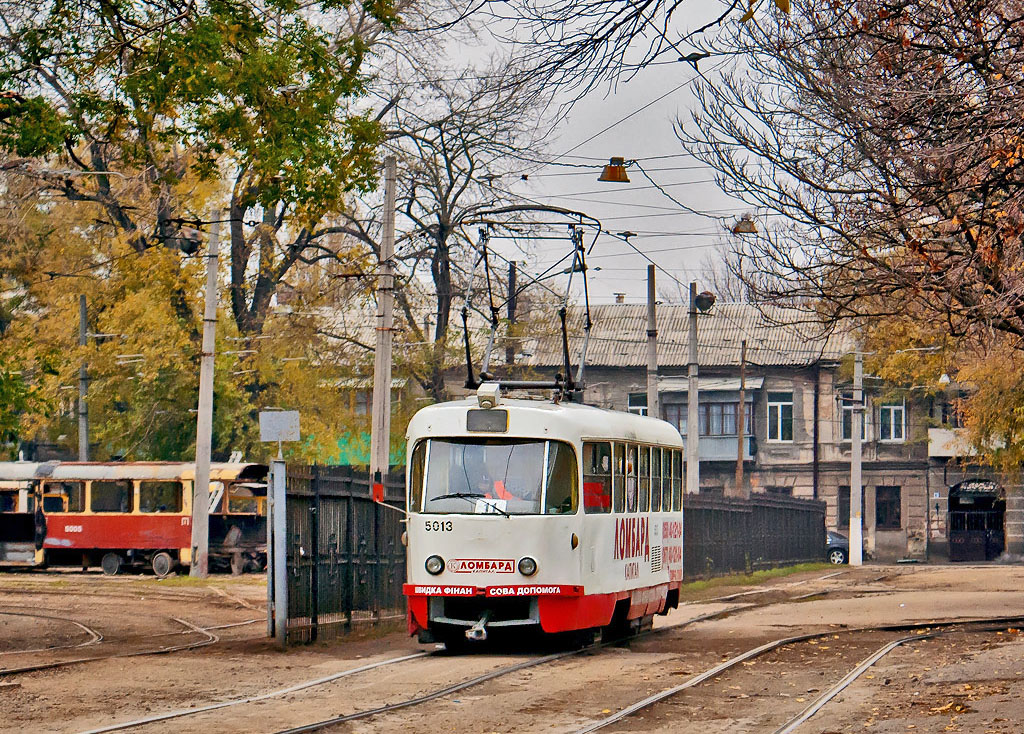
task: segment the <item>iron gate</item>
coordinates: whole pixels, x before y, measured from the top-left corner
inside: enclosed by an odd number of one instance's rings
[[[403,512],[405,504],[404,474],[393,469],[385,481],[385,507],[373,501],[369,473],[347,467],[314,466],[288,466],[286,492],[287,515],[288,643],[309,642],[345,634],[356,623],[403,617],[405,605],[402,589],[405,575],[405,549],[401,542]]]

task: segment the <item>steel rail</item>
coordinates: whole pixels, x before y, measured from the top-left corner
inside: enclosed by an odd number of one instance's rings
[[[606,641],[577,650],[569,650],[499,669],[412,700],[355,713],[290,729],[285,732],[315,731],[345,721],[368,717],[429,701],[516,671],[619,643],[627,639],[635,639],[653,634],[658,634],[761,605],[754,604],[739,604],[720,610],[699,615],[680,622],[645,631],[633,636]],[[100,734],[128,729],[148,724],[207,712],[224,708],[261,701],[332,682],[345,677],[388,665],[437,654],[433,652],[424,652],[391,659],[334,674],[256,696],[240,698],[191,708],[178,710],[90,730],[79,734]],[[703,604],[774,590],[769,588],[692,602],[696,604]],[[835,572],[813,580],[824,580],[843,572]]]
[[[46,652],[54,650],[79,648],[96,644],[104,640],[103,635],[89,627],[73,619],[52,615],[22,612],[0,611],[0,615],[11,616],[19,616],[32,618],[47,619],[66,622],[78,627],[89,635],[90,639],[81,643],[30,649],[0,651],[0,655],[7,655],[40,652]]]
[[[131,721],[88,730],[79,734],[100,734],[128,729],[148,724],[216,710],[242,704],[257,702],[289,694],[311,687],[327,683],[359,673],[417,658],[433,655],[427,651],[413,654],[380,661],[290,686],[285,688],[254,696],[168,712]]]
[[[415,698],[348,714],[276,732],[276,734],[303,734],[320,730],[341,723],[366,718],[435,700],[451,694],[518,671],[594,651],[626,641],[681,628],[695,623],[723,616],[755,606],[746,604],[732,606],[716,612],[705,613],[678,623],[644,631],[634,635],[605,641],[574,650],[567,650],[498,669],[489,673],[460,682]]]
[[[218,636],[183,619],[172,617],[173,620],[189,628],[193,632],[205,635],[206,639],[190,643],[168,647],[123,653],[85,657],[17,667],[0,669],[0,677],[51,669],[84,663],[112,659],[137,657],[162,654],[195,649],[213,644],[219,641]]]
[[[1009,624],[1016,623],[1024,623],[1024,616],[1008,616],[1002,617],[949,620],[935,620],[920,622],[854,628],[838,631],[834,630],[782,638],[762,645],[747,651],[687,680],[680,684],[651,695],[603,719],[598,720],[580,729],[573,730],[573,734],[587,734],[602,729],[652,705],[671,697],[682,691],[695,686],[750,659],[790,644],[828,637],[838,634],[848,634],[864,632],[904,631],[916,629],[941,628],[999,623]],[[925,634],[920,634],[904,639],[926,639]],[[940,633],[931,633],[929,638]]]
[[[906,643],[950,635],[959,631],[954,629],[948,629],[923,634],[907,636],[889,643],[878,650],[858,665],[831,688],[824,692],[795,717],[779,728],[772,734],[789,734],[823,708],[825,705],[867,671],[879,660],[897,647]],[[969,632],[998,631],[1005,629],[1005,625],[980,628]]]
[[[809,719],[820,710],[831,700],[856,680],[868,670],[879,660],[893,650],[908,642],[932,638],[946,633],[938,631],[917,635],[911,635],[890,642],[877,650],[848,673],[836,684],[823,693],[795,717],[779,728],[775,730],[774,734],[789,734]]]

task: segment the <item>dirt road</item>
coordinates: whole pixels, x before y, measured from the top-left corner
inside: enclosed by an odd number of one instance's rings
[[[344,642],[278,651],[266,640],[262,577],[220,578],[205,582],[69,573],[0,573],[0,731],[83,732],[174,711],[217,705],[281,690],[398,657],[425,652],[431,654],[251,702],[226,706],[127,729],[134,732],[273,732],[414,697],[484,674],[538,658],[544,650],[487,651],[460,657],[442,655],[405,637],[400,629],[366,629]],[[335,726],[335,732],[573,732],[769,640],[806,632],[828,633],[816,640],[790,645],[751,660],[608,727],[606,731],[681,732],[773,732],[882,645],[906,633],[851,630],[885,624],[1024,614],[1024,567],[870,566],[833,575],[828,568],[780,578],[762,586],[721,586],[688,593],[685,606],[657,622],[663,632],[616,647],[589,651],[518,671],[417,706]],[[958,631],[943,637],[915,640],[892,651],[797,730],[814,734],[845,732],[1024,732],[1024,643],[1014,627],[995,631]],[[676,627],[685,620],[731,608],[729,616]],[[76,660],[83,661],[19,674],[1,671]]]

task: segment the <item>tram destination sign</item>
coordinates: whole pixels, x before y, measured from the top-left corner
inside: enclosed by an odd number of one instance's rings
[[[472,432],[507,432],[508,428],[508,411],[503,409],[471,409],[467,411],[467,431]]]

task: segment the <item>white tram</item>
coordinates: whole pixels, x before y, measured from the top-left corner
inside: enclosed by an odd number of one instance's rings
[[[443,641],[452,647],[501,631],[588,634],[603,627],[622,633],[648,625],[656,614],[677,606],[683,566],[682,441],[677,429],[665,421],[572,403],[501,398],[496,383],[484,383],[476,398],[425,407],[409,423],[407,585],[409,631],[424,642]]]

